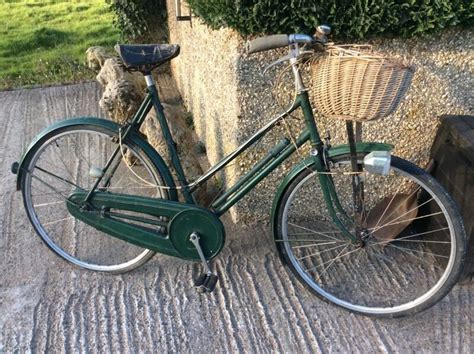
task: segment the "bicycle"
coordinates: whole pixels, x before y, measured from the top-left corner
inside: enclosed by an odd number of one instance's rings
[[[19,162],[13,164],[12,171],[17,174],[17,190],[21,190],[27,215],[38,235],[56,254],[77,266],[96,271],[118,273],[132,270],[148,261],[156,252],[192,261],[201,261],[204,271],[194,284],[200,292],[212,292],[218,280],[209,263],[224,247],[225,231],[220,217],[274,170],[305,144],[310,144],[310,153],[284,177],[275,195],[271,216],[272,233],[279,256],[297,278],[319,297],[353,312],[377,317],[398,317],[425,310],[443,298],[458,280],[465,255],[466,237],[461,217],[454,202],[443,188],[424,170],[390,153],[392,146],[384,143],[356,142],[351,135],[352,123],[348,123],[349,144],[331,146],[329,136],[322,140],[317,128],[307,90],[301,77],[299,59],[309,52],[325,51],[329,27],[319,27],[317,37],[302,34],[276,35],[258,38],[248,43],[248,53],[287,47],[290,53],[281,60],[289,60],[295,82],[296,96],[289,108],[266,124],[238,148],[194,181],[188,183],[166,120],[151,71],[179,54],[179,46],[163,44],[151,45],[118,45],[116,49],[128,69],[142,72],[147,84],[148,94],[133,118],[122,125],[104,119],[85,117],[63,120],[43,130],[29,146]],[[226,190],[206,208],[197,205],[193,197],[194,192],[283,121],[289,114],[302,110],[305,126],[296,139],[285,137],[231,187]],[[168,147],[169,160],[177,181],[164,160],[138,131],[147,114],[153,107]],[[316,206],[315,197],[321,195],[322,202]]]

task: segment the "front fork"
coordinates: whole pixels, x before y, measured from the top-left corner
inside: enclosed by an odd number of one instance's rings
[[[299,103],[302,109],[306,125],[310,133],[310,139],[312,147],[310,152],[314,159],[315,166],[317,171],[320,184],[329,213],[333,221],[343,234],[354,243],[360,243],[360,239],[348,230],[337,214],[337,210],[348,222],[350,219],[344,211],[337,195],[330,173],[330,169],[327,162],[328,161],[329,137],[326,138],[326,143],[324,144],[319,136],[307,91],[303,90],[298,95]]]
[[[329,140],[327,137],[323,150],[323,156],[320,156],[320,154],[314,155],[316,170],[322,173],[318,173],[318,177],[321,188],[326,204],[327,209],[334,223],[346,238],[350,240],[355,244],[360,244],[360,237],[356,236],[359,230],[355,224],[353,219],[348,216],[343,207],[339,199],[331,173],[328,156]],[[356,233],[352,232],[347,228],[346,224],[351,224],[352,227],[355,227]],[[344,218],[345,224],[343,221]]]
[[[359,243],[360,239],[351,232],[346,226],[342,220],[342,217],[346,222],[353,223],[352,219],[347,215],[342,206],[338,197],[333,180],[330,174],[330,170],[326,169],[323,173],[319,173],[318,177],[321,188],[326,204],[327,209],[334,223],[342,233],[346,237],[355,243]],[[341,219],[338,215],[338,212],[341,216]]]

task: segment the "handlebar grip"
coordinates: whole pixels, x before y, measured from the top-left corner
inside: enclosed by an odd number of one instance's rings
[[[287,34],[280,34],[278,35],[272,35],[258,38],[247,42],[246,47],[247,53],[250,54],[267,50],[274,49],[286,46],[290,44],[289,39]]]

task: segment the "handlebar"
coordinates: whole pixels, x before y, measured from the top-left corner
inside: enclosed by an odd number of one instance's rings
[[[286,46],[293,44],[308,44],[314,46],[316,50],[322,51],[324,50],[325,38],[314,38],[308,35],[302,34],[292,34],[288,35],[284,34],[279,34],[277,35],[273,35],[261,37],[247,42],[246,47],[247,53],[251,54],[272,49],[274,49]]]
[[[254,53],[282,47],[286,46],[290,44],[289,40],[289,36],[285,34],[281,34],[277,35],[273,35],[261,37],[247,42],[246,47],[247,53],[250,54]]]

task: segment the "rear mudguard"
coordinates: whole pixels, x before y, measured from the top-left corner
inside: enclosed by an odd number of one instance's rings
[[[29,160],[45,141],[55,134],[65,128],[84,125],[91,125],[102,128],[118,135],[120,125],[112,121],[104,119],[92,117],[82,117],[71,119],[63,120],[49,126],[37,135],[30,144],[19,161],[12,166],[12,172],[17,174],[17,179],[16,187],[19,191],[22,186],[23,177],[26,171],[26,167]],[[147,156],[154,165],[161,175],[165,184],[170,187],[169,196],[171,200],[178,200],[178,197],[173,179],[169,169],[162,158],[151,145],[136,132],[132,132],[127,138],[127,141],[132,143],[139,147]]]
[[[288,173],[279,186],[277,190],[273,201],[271,213],[271,218],[273,233],[275,236],[275,226],[277,221],[276,218],[277,208],[287,188],[302,170],[312,166],[315,162],[314,157],[310,156],[299,163]],[[381,143],[371,143],[364,142],[355,144],[357,153],[369,153],[373,151],[390,151],[393,147],[393,145]],[[344,144],[335,146],[328,150],[329,157],[330,159],[338,156],[350,153],[349,145]]]

